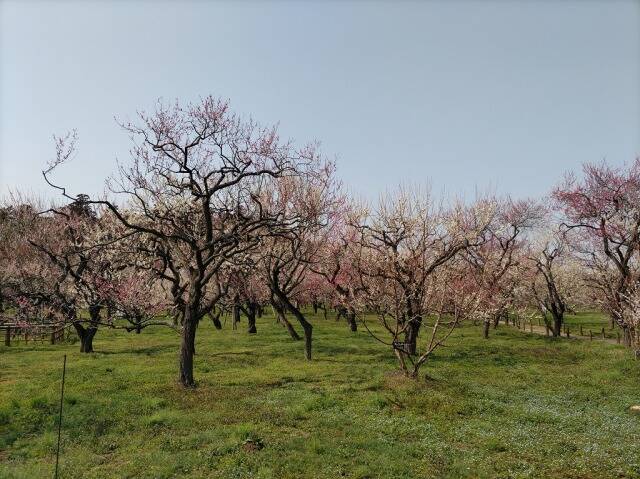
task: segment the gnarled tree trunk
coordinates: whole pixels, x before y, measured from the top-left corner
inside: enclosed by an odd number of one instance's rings
[[[185,314],[183,322],[181,340],[179,363],[179,382],[186,387],[195,387],[195,382],[193,372],[195,349],[195,341],[198,319],[194,308],[187,306],[185,309]]]
[[[80,352],[85,353],[89,353],[93,352],[93,339],[97,331],[97,327],[90,326],[85,328],[80,322],[77,321],[73,323],[74,327],[80,340]]]
[[[422,316],[415,316],[410,322],[405,333],[405,337],[406,349],[408,354],[412,355],[416,354],[417,348],[417,340],[419,332],[422,322]]]

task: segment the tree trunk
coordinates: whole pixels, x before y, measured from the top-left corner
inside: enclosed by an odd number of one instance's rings
[[[209,315],[215,328],[218,330],[222,330],[222,325],[220,321],[220,318],[221,312],[216,312],[218,313],[209,313]]]
[[[86,328],[80,321],[74,321],[73,324],[81,343],[80,352],[85,353],[90,353],[94,352],[93,347],[93,339],[98,330],[98,326],[100,319],[100,313],[103,306],[97,305],[92,305],[88,307],[90,318],[89,324]]]
[[[632,343],[632,340],[629,327],[628,326],[624,326],[622,327],[623,331],[623,342],[625,347],[631,347]]]
[[[182,331],[179,364],[179,382],[185,387],[195,387],[195,382],[193,374],[193,360],[195,353],[195,340],[197,325],[197,318],[195,313],[188,305],[185,309],[185,314]]]
[[[247,305],[247,311],[248,333],[251,334],[257,334],[256,321],[256,314],[257,310],[256,303],[250,301]]]
[[[292,339],[296,340],[300,340],[301,338],[291,324],[287,319],[283,307],[277,301],[273,301],[272,304],[277,316],[279,323],[285,326]]]
[[[483,323],[483,338],[485,339],[489,339],[490,320],[485,319]]]
[[[417,350],[417,340],[420,328],[422,323],[422,318],[419,316],[415,316],[410,322],[405,333],[405,342],[408,354],[415,355]]]
[[[292,304],[283,292],[277,291],[275,292],[277,297],[296,318],[302,327],[304,332],[305,344],[305,356],[307,360],[312,360],[312,334],[313,326],[309,323],[301,312],[299,308]]]
[[[79,322],[75,321],[73,324],[74,327],[80,340],[80,353],[93,353],[93,339],[97,331],[97,327],[90,326],[86,328]]]
[[[240,309],[239,298],[236,296],[234,299],[234,303],[232,309],[232,315],[233,319],[232,323],[232,329],[235,330],[237,329],[237,325],[240,321]]]
[[[553,332],[552,330],[554,338],[555,337],[560,337],[561,335],[563,319],[562,316],[554,315]]]
[[[405,375],[405,376],[409,376],[408,368],[407,367],[403,352],[398,350],[394,348],[394,352],[398,360],[399,366]]]
[[[357,332],[357,327],[356,314],[354,310],[350,309],[347,314],[346,317],[349,325],[352,332]]]
[[[81,338],[81,352],[90,353],[94,352],[93,347],[93,339],[97,331],[96,328],[91,327],[87,328],[85,334]]]
[[[141,327],[142,319],[141,317],[137,317],[135,320],[136,329],[136,334],[140,334],[141,332]]]
[[[305,339],[305,357],[308,361],[312,359],[312,330],[313,328],[311,324],[305,321],[306,322],[301,322],[303,328]]]

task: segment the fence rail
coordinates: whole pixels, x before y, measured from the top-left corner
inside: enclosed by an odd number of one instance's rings
[[[49,324],[27,325],[27,326],[15,323],[6,323],[0,323],[0,334],[4,339],[4,346],[10,346],[13,344],[22,342],[27,345],[30,342],[37,342],[55,344],[64,340],[66,328],[62,325],[55,323]]]

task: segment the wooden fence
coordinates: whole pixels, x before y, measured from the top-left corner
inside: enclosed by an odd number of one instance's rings
[[[32,325],[26,326],[14,323],[0,323],[0,334],[4,339],[4,346],[10,346],[16,343],[21,343],[28,344],[30,341],[35,342],[55,344],[64,340],[65,336],[65,326],[56,323],[48,324],[40,324],[36,326]]]

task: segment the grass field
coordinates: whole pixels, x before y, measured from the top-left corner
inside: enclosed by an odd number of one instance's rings
[[[482,340],[480,328],[460,328],[422,371],[430,377],[416,382],[398,376],[392,354],[364,332],[350,333],[345,324],[314,318],[314,361],[304,362],[301,342],[292,342],[269,315],[258,321],[258,334],[252,337],[244,331],[216,330],[208,323],[201,324],[197,340],[196,372],[199,388],[187,392],[176,385],[178,336],[170,330],[155,329],[138,335],[102,329],[95,339],[96,354],[80,355],[75,344],[0,347],[0,478],[52,478],[55,459],[56,415],[63,355],[68,357],[60,478],[183,478],[456,478],[460,477],[517,478],[565,477],[572,478],[640,477],[640,416],[629,413],[629,406],[640,403],[640,366],[624,348],[602,342],[555,340],[501,326],[488,341]]]

